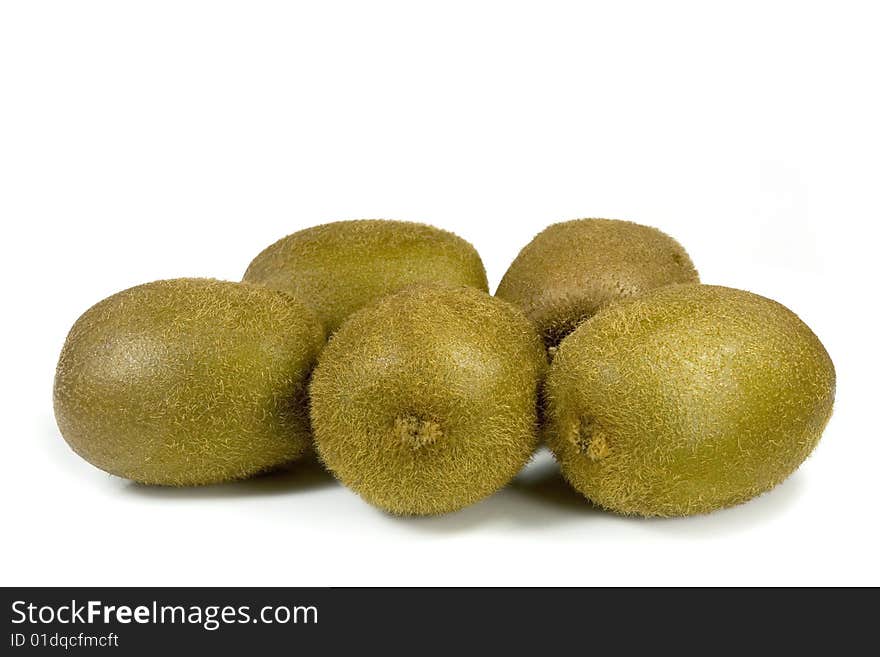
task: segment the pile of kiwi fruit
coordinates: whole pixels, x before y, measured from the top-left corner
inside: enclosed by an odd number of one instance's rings
[[[60,356],[54,382],[54,410],[61,433],[76,454],[108,473],[148,485],[195,486],[245,479],[314,454],[331,474],[370,504],[396,515],[433,515],[457,511],[508,485],[542,444],[552,451],[566,480],[592,505],[621,515],[678,516],[706,513],[746,501],[781,483],[810,455],[832,413],[836,375],[829,354],[809,327],[784,305],[750,292],[702,283],[689,255],[676,240],[654,228],[622,220],[580,219],[550,225],[522,249],[491,296],[482,260],[470,242],[426,224],[387,220],[342,221],[308,228],[277,241],[255,257],[240,282],[185,278],[152,282],[116,293],[87,310],[70,330]]]

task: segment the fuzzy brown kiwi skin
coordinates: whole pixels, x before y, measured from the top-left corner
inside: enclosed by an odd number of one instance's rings
[[[709,285],[678,285],[656,290],[608,307],[583,324],[563,340],[552,363],[544,390],[546,409],[544,435],[568,481],[595,504],[620,514],[667,517],[706,513],[741,503],[772,488],[792,474],[815,448],[830,417],[835,395],[835,366],[819,339],[794,313],[775,301],[744,291]]]
[[[654,228],[627,221],[604,219],[580,219],[553,224],[545,229],[523,248],[505,274],[495,295],[519,306],[538,327],[548,348],[555,348],[563,338],[581,323],[610,303],[635,296],[664,285],[699,282],[698,274],[688,254],[676,240]]]
[[[311,414],[317,452],[329,471],[368,502],[394,515],[432,515],[455,511],[480,500],[508,483],[530,458],[537,443],[537,391],[546,368],[544,347],[533,326],[516,307],[472,288],[437,286],[408,288],[354,314],[331,339],[320,357],[310,386]]]
[[[309,451],[311,442],[307,410],[307,379],[323,343],[323,331],[314,312],[287,294],[247,284],[203,279],[175,279],[145,284],[110,296],[84,313],[72,327],[59,358],[54,385],[54,412],[62,435],[74,451],[91,464],[114,475],[147,484],[185,486],[218,483],[247,477],[291,462]]]
[[[309,302],[319,315],[328,334],[336,331],[351,313],[388,295],[414,285],[442,284],[454,286],[468,286],[488,292],[486,273],[479,255],[471,244],[450,232],[422,223],[376,219],[333,222],[313,227],[291,234],[266,248],[250,264],[242,280],[288,292]]]

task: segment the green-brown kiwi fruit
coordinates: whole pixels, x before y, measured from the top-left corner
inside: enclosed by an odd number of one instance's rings
[[[508,269],[497,289],[496,296],[518,305],[536,323],[549,349],[554,347],[581,322],[594,314],[608,303],[638,295],[655,288],[671,284],[699,282],[698,275],[688,255],[679,243],[657,229],[627,221],[603,219],[580,219],[550,225],[525,246]]]
[[[573,331],[560,345],[549,372],[544,392],[546,406],[545,435],[568,481],[594,503],[618,513],[646,516],[677,516],[703,513],[740,503],[772,488],[789,476],[814,449],[831,414],[835,390],[835,371],[831,360],[817,337],[795,314],[775,301],[744,291],[707,285],[677,285],[657,290],[608,307]]]
[[[310,447],[307,406],[307,378],[323,342],[323,332],[313,311],[286,294],[252,285],[204,279],[177,279],[149,283],[114,294],[86,311],[72,327],[61,353],[54,384],[55,415],[62,435],[77,454],[104,471],[143,483],[178,486],[207,484],[242,478],[293,461]]]
[[[386,220],[355,220],[330,223],[306,229],[283,238],[262,251],[249,266],[242,280],[289,292],[313,305],[329,334],[334,332],[351,313],[383,297],[412,285],[439,284],[471,286],[484,291],[488,290],[485,269],[477,252],[471,244],[451,233],[425,224]]]
[[[516,307],[470,287],[410,287],[354,314],[332,338],[321,355],[310,386],[312,424],[318,455],[335,476],[370,503],[394,514],[429,515],[454,511],[485,497],[509,482],[529,459],[537,443],[536,414],[538,384],[546,367],[544,347],[533,326]]]

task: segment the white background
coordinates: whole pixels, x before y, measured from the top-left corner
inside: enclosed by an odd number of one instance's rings
[[[3,227],[2,523],[1,584],[189,585],[534,584],[879,584],[877,271],[880,167],[878,11],[868,2],[437,2],[46,2],[27,0],[0,4],[0,223]],[[549,222],[587,216],[626,218],[659,227],[685,244],[706,282],[745,288],[775,298],[795,310],[823,340],[838,367],[838,398],[834,416],[814,456],[784,485],[747,505],[702,517],[676,520],[630,520],[595,511],[566,488],[545,453],[508,489],[455,515],[401,520],[374,510],[312,466],[244,483],[189,490],[146,488],[104,474],[73,455],[55,428],[51,405],[52,372],[66,332],[82,311],[115,291],[149,280],[190,275],[239,279],[251,258],[272,240],[310,225],[338,219],[378,217],[425,221],[454,231],[477,245],[494,287],[518,250]]]

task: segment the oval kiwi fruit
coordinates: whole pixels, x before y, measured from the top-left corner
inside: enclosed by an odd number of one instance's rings
[[[312,227],[287,236],[268,247],[250,263],[243,280],[288,292],[313,304],[328,333],[333,333],[352,312],[381,298],[412,285],[437,283],[441,284],[471,286],[484,291],[488,290],[485,269],[477,252],[471,244],[451,233],[425,224],[386,220],[356,220],[336,222]]]
[[[176,279],[150,283],[119,292],[89,309],[76,321],[65,342],[57,368],[54,387],[55,416],[63,436],[77,454],[107,472],[143,483],[182,486],[214,483],[241,478],[292,461],[307,451],[310,441],[307,410],[307,379],[324,338],[315,313],[288,295],[252,285],[204,279]]]
[[[318,455],[335,476],[373,505],[395,514],[429,515],[454,511],[485,497],[509,482],[529,459],[537,443],[536,421],[537,389],[546,365],[543,345],[533,326],[517,308],[473,288],[415,287],[386,298],[352,316],[332,338],[320,356],[310,388],[312,423]]]
[[[615,512],[648,516],[676,516],[703,513],[740,503],[772,488],[790,475],[813,450],[831,414],[835,390],[835,371],[829,356],[817,337],[795,314],[775,301],[744,291],[707,285],[680,285],[660,289],[605,309],[573,331],[559,346],[545,383],[546,438],[569,482],[593,502]]]
[[[688,255],[678,242],[657,229],[627,221],[603,219],[581,219],[549,225],[522,249],[503,277],[495,295],[518,305],[538,327],[549,349],[554,347],[581,322],[609,303],[638,295],[655,288],[671,284],[698,282],[698,275]]]

